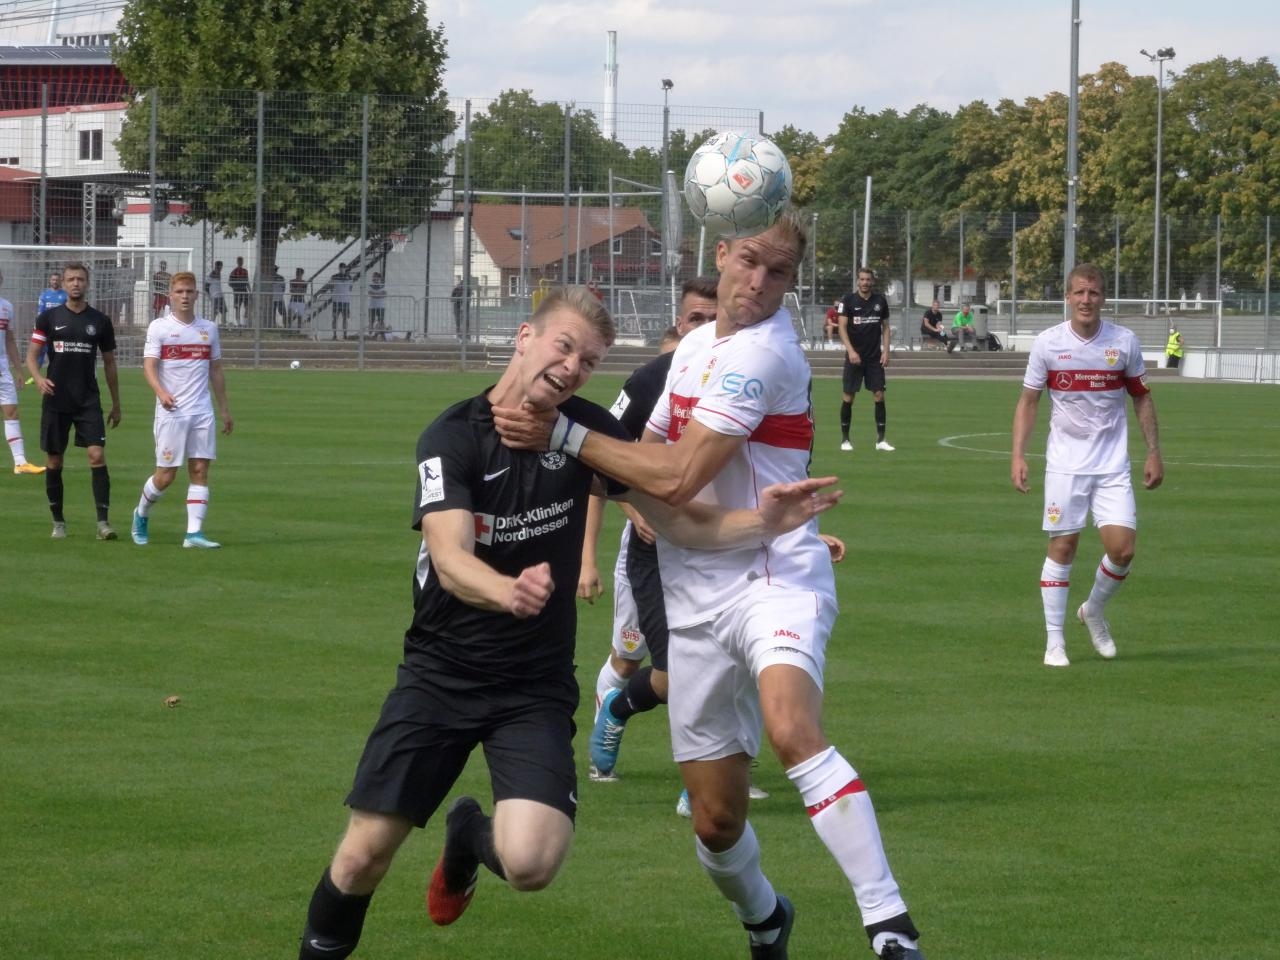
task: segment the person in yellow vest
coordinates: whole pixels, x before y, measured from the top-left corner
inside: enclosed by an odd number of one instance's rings
[[[1183,338],[1180,332],[1175,328],[1171,327],[1165,350],[1166,356],[1166,368],[1178,368],[1183,354]]]

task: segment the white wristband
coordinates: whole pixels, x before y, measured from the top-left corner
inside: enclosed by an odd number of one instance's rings
[[[552,431],[549,444],[551,450],[560,451],[577,458],[588,433],[588,429],[560,412]]]

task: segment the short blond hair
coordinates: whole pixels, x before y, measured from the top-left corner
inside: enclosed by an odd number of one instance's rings
[[[180,271],[171,275],[169,282],[169,286],[170,290],[174,289],[179,281],[187,281],[198,288],[196,278],[194,273],[190,271]]]
[[[529,322],[540,330],[546,317],[557,309],[566,309],[578,315],[601,336],[607,346],[612,347],[616,334],[615,326],[605,306],[591,290],[583,286],[558,286],[546,291]]]

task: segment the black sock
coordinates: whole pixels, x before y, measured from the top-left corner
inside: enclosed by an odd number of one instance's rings
[[[98,522],[107,522],[110,499],[110,481],[107,466],[103,465],[91,468],[91,480]]]
[[[629,679],[620,696],[613,698],[609,708],[611,714],[617,721],[626,721],[632,715],[653,710],[663,702],[654,691],[651,680],[653,667],[644,667]]]
[[[900,933],[914,941],[919,940],[920,934],[912,922],[908,913],[904,912],[898,916],[864,927],[870,942],[880,933]]]
[[[459,825],[458,844],[476,861],[482,864],[501,879],[506,879],[504,870],[497,854],[494,842],[492,819],[477,809],[464,824]]]
[[[851,423],[852,413],[852,401],[842,402],[840,413],[840,427],[843,439],[848,441]]]
[[[65,522],[63,513],[64,499],[64,490],[61,467],[56,468],[48,467],[44,475],[47,496],[53,520],[57,522]]]
[[[875,402],[874,414],[877,432],[878,441],[884,441],[887,419],[886,406],[885,401],[881,400]]]
[[[333,883],[329,869],[326,869],[314,892],[310,903],[299,954],[299,960],[317,960],[323,958],[342,960],[353,952],[358,944],[372,894],[361,896],[343,894]]]
[[[776,904],[775,909],[771,915],[763,921],[751,924],[743,923],[744,930],[752,931],[766,931],[778,929],[784,925],[786,913],[781,901],[779,899]]]

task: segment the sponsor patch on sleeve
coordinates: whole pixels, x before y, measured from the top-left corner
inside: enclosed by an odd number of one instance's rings
[[[619,395],[610,409],[610,413],[617,419],[621,419],[631,402],[631,399],[624,389]]]
[[[420,507],[443,500],[445,496],[442,463],[440,457],[433,457],[419,463]]]

